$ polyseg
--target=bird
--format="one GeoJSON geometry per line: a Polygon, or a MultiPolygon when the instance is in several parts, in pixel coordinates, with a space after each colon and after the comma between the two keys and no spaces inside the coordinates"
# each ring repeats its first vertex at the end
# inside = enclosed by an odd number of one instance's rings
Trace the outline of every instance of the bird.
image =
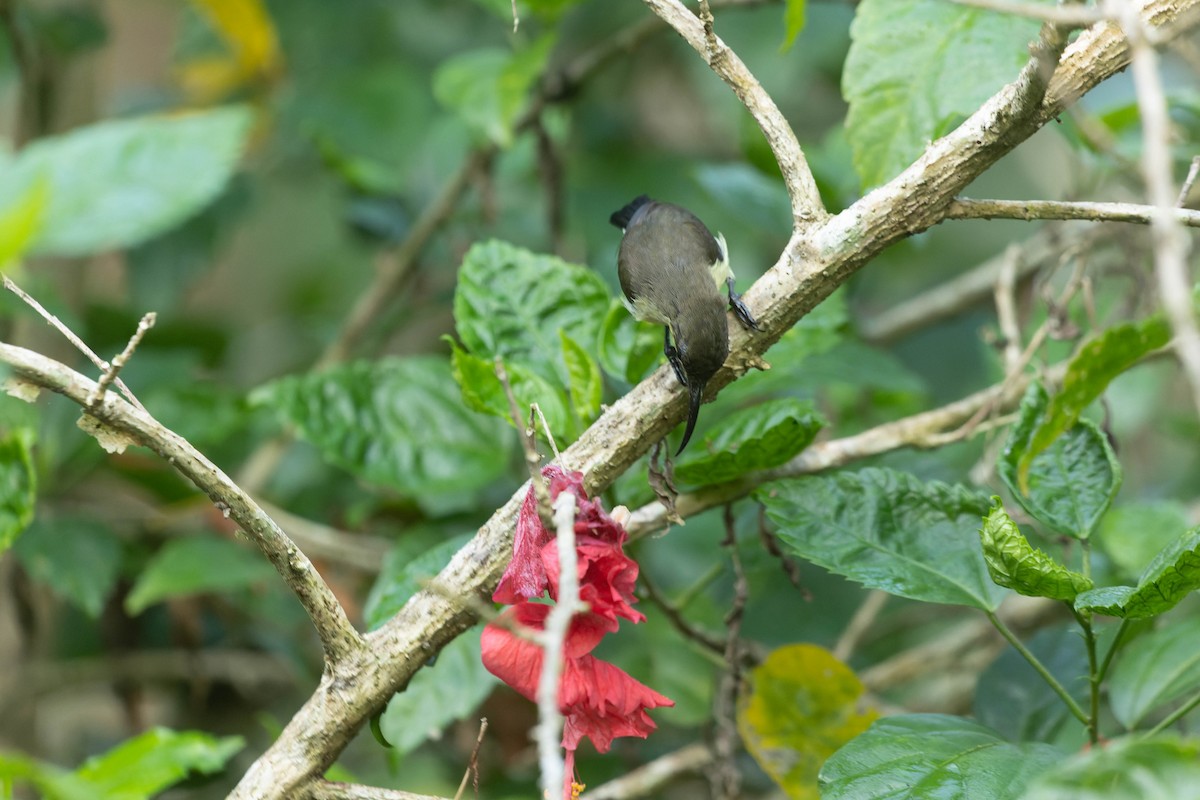
{"type": "Polygon", "coordinates": [[[641,195],[609,216],[612,224],[623,231],[618,256],[618,277],[627,305],[635,318],[664,326],[664,352],[679,382],[689,390],[688,420],[676,457],[683,451],[692,436],[705,387],[729,354],[726,302],[743,326],[758,331],[757,322],[734,288],[735,284],[724,236],[714,235],[695,214],[680,206],[641,195]],[[727,300],[721,295],[722,286],[727,290],[727,300]]]}

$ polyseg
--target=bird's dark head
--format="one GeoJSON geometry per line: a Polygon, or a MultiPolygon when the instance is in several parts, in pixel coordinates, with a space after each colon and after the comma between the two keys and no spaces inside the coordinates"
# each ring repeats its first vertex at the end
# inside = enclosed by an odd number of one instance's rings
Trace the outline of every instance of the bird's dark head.
{"type": "Polygon", "coordinates": [[[692,434],[706,385],[711,378],[722,366],[729,353],[728,329],[724,304],[718,295],[711,296],[701,295],[684,304],[671,326],[680,365],[686,378],[689,392],[689,412],[683,440],[676,454],[683,451],[692,434]]]}

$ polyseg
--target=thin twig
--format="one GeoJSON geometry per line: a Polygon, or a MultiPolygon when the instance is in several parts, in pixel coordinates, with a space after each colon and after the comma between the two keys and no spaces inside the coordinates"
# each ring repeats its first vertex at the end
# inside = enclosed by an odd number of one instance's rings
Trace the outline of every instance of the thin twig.
{"type": "MultiPolygon", "coordinates": [[[[17,296],[24,302],[32,308],[100,369],[107,373],[111,365],[101,358],[58,318],[49,312],[35,299],[22,290],[8,276],[3,276],[3,284],[5,288],[17,296]]],[[[129,388],[118,378],[114,374],[115,384],[128,402],[140,411],[146,410],[129,388]]]]}
{"type": "Polygon", "coordinates": [[[1132,203],[1036,200],[1009,200],[957,198],[947,208],[945,219],[988,219],[999,218],[1030,221],[1037,220],[1079,220],[1110,221],[1152,225],[1157,217],[1162,216],[1173,224],[1177,223],[1191,227],[1200,227],[1200,211],[1170,207],[1161,213],[1155,206],[1132,203]]]}
{"type": "Polygon", "coordinates": [[[685,638],[696,642],[713,653],[722,654],[725,650],[725,642],[713,635],[694,627],[684,616],[679,608],[668,600],[657,586],[655,582],[650,580],[646,572],[642,571],[638,577],[646,591],[647,598],[656,605],[670,624],[685,638]]]}
{"type": "Polygon", "coordinates": [[[548,529],[554,528],[551,513],[551,500],[546,480],[541,471],[541,455],[537,450],[532,427],[522,427],[523,416],[516,401],[508,375],[500,356],[495,356],[494,361],[494,371],[504,390],[514,425],[517,429],[538,507],[538,512],[544,526],[548,529]]]}
{"type": "Polygon", "coordinates": [[[749,594],[748,583],[738,554],[735,522],[732,505],[726,505],[724,513],[725,537],[721,545],[728,550],[734,577],[734,595],[730,609],[725,618],[727,632],[724,650],[725,670],[719,682],[714,700],[714,761],[708,770],[713,795],[716,800],[736,800],[740,797],[741,777],[736,761],[739,738],[735,716],[738,698],[742,683],[743,647],[740,633],[745,609],[749,594]]]}
{"type": "Polygon", "coordinates": [[[480,719],[480,727],[476,742],[470,757],[467,768],[461,781],[453,800],[461,800],[467,785],[468,780],[473,773],[475,776],[475,787],[478,792],[478,754],[488,727],[488,719],[485,717],[480,719]]]}
{"type": "Polygon", "coordinates": [[[1176,202],[1176,206],[1182,208],[1186,207],[1187,201],[1192,189],[1200,175],[1200,156],[1195,156],[1192,160],[1187,175],[1183,184],[1180,189],[1176,202]]]}
{"type": "Polygon", "coordinates": [[[1134,4],[1125,0],[1107,0],[1104,9],[1116,17],[1129,42],[1131,50],[1131,69],[1143,131],[1142,169],[1151,208],[1150,222],[1154,245],[1155,272],[1158,282],[1160,299],[1175,335],[1174,349],[1191,389],[1193,402],[1200,414],[1200,332],[1193,311],[1192,282],[1189,278],[1187,260],[1190,243],[1180,224],[1179,214],[1189,212],[1173,207],[1177,193],[1172,189],[1170,129],[1166,98],[1158,68],[1158,56],[1148,38],[1147,28],[1134,4]]]}
{"type": "Polygon", "coordinates": [[[1003,341],[1003,354],[1006,375],[1012,375],[1020,371],[1019,361],[1021,357],[1021,334],[1017,310],[1016,289],[1018,267],[1021,252],[1019,246],[1014,244],[1008,247],[1005,254],[1004,263],[996,283],[994,294],[998,324],[1003,341]]]}
{"type": "MultiPolygon", "coordinates": [[[[963,312],[984,301],[990,294],[1009,257],[1007,251],[985,261],[955,277],[909,299],[890,306],[858,314],[857,326],[862,339],[874,343],[890,343],[917,330],[923,329],[963,312]]],[[[1017,262],[1017,281],[1022,281],[1067,250],[1079,245],[1094,246],[1114,235],[1114,227],[1097,224],[1072,223],[1044,227],[1020,245],[1021,255],[1017,262]]]]}
{"type": "Polygon", "coordinates": [[[889,595],[878,589],[869,591],[840,636],[833,650],[833,654],[838,660],[845,662],[849,661],[863,636],[870,628],[888,601],[889,595]]]}
{"type": "Polygon", "coordinates": [[[711,32],[711,20],[706,34],[706,24],[678,0],[645,0],[646,4],[681,35],[706,61],[716,74],[729,85],[763,132],[781,170],[789,194],[795,224],[800,227],[822,219],[827,215],[815,180],[793,130],[773,100],[734,51],[711,32]]]}
{"type": "Polygon", "coordinates": [[[531,404],[531,414],[535,414],[537,418],[540,422],[547,441],[550,447],[555,460],[558,460],[560,456],[553,433],[537,401],[531,404]]]}
{"type": "Polygon", "coordinates": [[[586,792],[585,800],[632,800],[636,798],[661,796],[662,787],[678,776],[699,771],[714,759],[714,754],[707,744],[695,743],[660,757],[586,792]]]}
{"type": "Polygon", "coordinates": [[[1030,18],[1050,23],[1071,27],[1085,27],[1105,19],[1104,15],[1094,8],[1064,5],[1052,6],[1018,0],[949,0],[955,4],[1030,18]]]}
{"type": "Polygon", "coordinates": [[[156,323],[156,316],[155,312],[149,312],[142,317],[136,330],[122,352],[116,356],[100,378],[93,393],[87,400],[86,408],[92,409],[105,393],[109,385],[116,379],[118,372],[122,369],[138,346],[145,334],[156,323]]]}
{"type": "Polygon", "coordinates": [[[551,798],[563,790],[564,780],[574,777],[565,775],[561,744],[563,718],[558,701],[566,640],[571,620],[580,608],[574,529],[576,501],[574,493],[563,491],[554,503],[554,516],[560,571],[557,601],[545,619],[543,661],[536,695],[539,719],[534,731],[538,752],[543,796],[551,798]]]}

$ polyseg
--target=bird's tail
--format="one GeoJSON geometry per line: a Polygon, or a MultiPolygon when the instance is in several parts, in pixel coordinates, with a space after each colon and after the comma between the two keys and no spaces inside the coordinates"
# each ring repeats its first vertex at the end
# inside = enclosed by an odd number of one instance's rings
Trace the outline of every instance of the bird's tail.
{"type": "Polygon", "coordinates": [[[689,406],[687,422],[684,433],[683,439],[675,455],[679,455],[688,443],[692,435],[698,415],[705,387],[705,383],[692,379],[688,386],[689,390],[689,406]]]}
{"type": "Polygon", "coordinates": [[[650,201],[650,198],[646,195],[640,195],[627,205],[616,211],[610,217],[610,223],[624,231],[628,227],[629,223],[637,210],[650,201]]]}

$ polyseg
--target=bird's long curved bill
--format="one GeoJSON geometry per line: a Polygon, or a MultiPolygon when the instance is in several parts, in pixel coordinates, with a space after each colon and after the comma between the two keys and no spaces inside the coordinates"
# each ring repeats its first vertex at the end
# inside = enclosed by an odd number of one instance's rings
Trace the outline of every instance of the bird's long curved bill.
{"type": "Polygon", "coordinates": [[[683,439],[675,455],[678,456],[686,446],[692,435],[698,415],[703,395],[705,384],[693,380],[689,386],[689,406],[687,422],[684,433],[683,439]]]}

